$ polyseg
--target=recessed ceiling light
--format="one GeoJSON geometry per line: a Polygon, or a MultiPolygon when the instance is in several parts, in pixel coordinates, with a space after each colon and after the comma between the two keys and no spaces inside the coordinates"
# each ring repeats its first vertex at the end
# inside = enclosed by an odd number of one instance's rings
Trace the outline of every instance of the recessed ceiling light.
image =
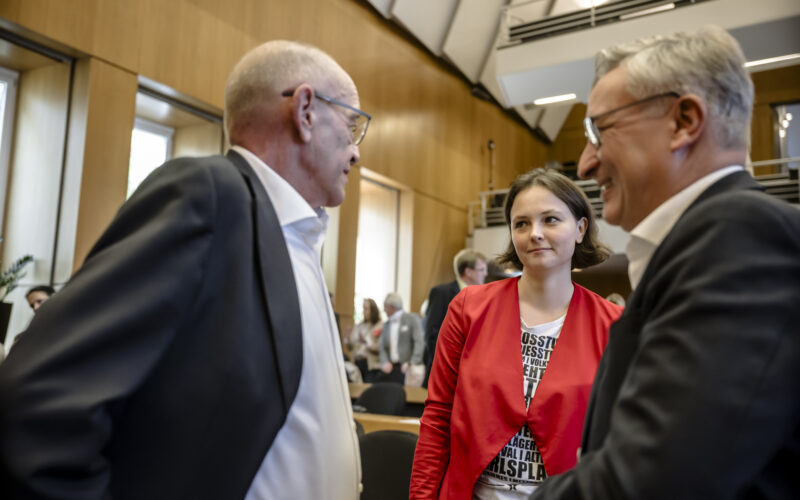
{"type": "Polygon", "coordinates": [[[655,13],[675,9],[675,3],[670,3],[662,5],[651,8],[638,11],[627,14],[620,15],[620,20],[625,20],[655,13]]]}
{"type": "Polygon", "coordinates": [[[607,2],[609,0],[578,0],[577,2],[579,7],[583,9],[587,9],[589,8],[598,6],[607,2]]]}
{"type": "Polygon", "coordinates": [[[753,61],[746,62],[744,65],[745,68],[749,68],[759,66],[775,63],[789,61],[797,59],[800,59],[800,53],[795,53],[786,55],[769,58],[753,61]]]}
{"type": "Polygon", "coordinates": [[[571,93],[569,94],[559,95],[550,97],[542,98],[534,100],[534,104],[538,106],[560,102],[572,100],[576,99],[576,94],[571,93]]]}

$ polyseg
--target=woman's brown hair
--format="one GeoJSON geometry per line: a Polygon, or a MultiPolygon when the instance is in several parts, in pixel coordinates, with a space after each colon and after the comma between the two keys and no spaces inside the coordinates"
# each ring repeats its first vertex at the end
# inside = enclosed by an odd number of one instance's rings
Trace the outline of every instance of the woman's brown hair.
{"type": "Polygon", "coordinates": [[[364,321],[370,324],[374,324],[380,322],[381,319],[380,314],[378,307],[376,303],[373,299],[367,298],[363,300],[368,303],[369,318],[364,317],[364,321]]]}

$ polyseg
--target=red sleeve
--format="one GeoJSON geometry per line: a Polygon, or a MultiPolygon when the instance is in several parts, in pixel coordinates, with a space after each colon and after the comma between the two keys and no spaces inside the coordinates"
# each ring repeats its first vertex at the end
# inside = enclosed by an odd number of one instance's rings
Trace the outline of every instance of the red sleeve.
{"type": "Polygon", "coordinates": [[[459,366],[467,330],[467,323],[464,313],[465,292],[461,291],[451,303],[439,333],[434,360],[429,378],[428,395],[424,412],[420,422],[420,433],[416,448],[410,485],[410,500],[436,499],[450,458],[450,426],[453,401],[457,383],[459,366]]]}

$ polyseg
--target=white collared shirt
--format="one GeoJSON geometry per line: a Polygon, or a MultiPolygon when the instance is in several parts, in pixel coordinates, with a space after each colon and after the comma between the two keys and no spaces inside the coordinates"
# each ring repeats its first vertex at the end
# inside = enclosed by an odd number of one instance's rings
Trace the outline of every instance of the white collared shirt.
{"type": "Polygon", "coordinates": [[[287,245],[296,283],[301,315],[303,343],[303,359],[300,383],[297,394],[284,423],[263,460],[246,496],[247,500],[323,498],[337,500],[355,500],[359,497],[360,469],[358,445],[339,338],[331,305],[320,265],[322,247],[329,218],[322,209],[314,210],[292,186],[254,155],[242,147],[234,146],[233,150],[242,155],[254,169],[273,205],[287,245]]]}
{"type": "Polygon", "coordinates": [[[393,363],[399,363],[399,358],[398,341],[400,325],[400,319],[403,313],[403,310],[398,310],[389,318],[390,336],[390,361],[393,363]]]}
{"type": "Polygon", "coordinates": [[[626,247],[626,254],[629,261],[628,272],[632,290],[637,287],[652,256],[656,249],[661,243],[683,213],[705,190],[721,178],[738,171],[743,170],[743,166],[735,165],[719,169],[699,179],[676,194],[660,205],[642,220],[630,233],[631,238],[626,247]]]}

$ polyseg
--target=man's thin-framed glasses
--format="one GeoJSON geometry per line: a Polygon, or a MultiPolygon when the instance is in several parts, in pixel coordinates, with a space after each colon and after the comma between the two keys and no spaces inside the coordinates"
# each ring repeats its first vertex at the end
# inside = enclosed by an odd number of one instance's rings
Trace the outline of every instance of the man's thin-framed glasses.
{"type": "MultiPolygon", "coordinates": [[[[322,95],[315,91],[314,92],[314,96],[319,99],[331,104],[343,107],[357,114],[355,122],[351,127],[352,138],[354,145],[359,145],[366,134],[371,119],[371,115],[359,109],[349,105],[337,99],[322,95]]],[[[292,97],[296,89],[284,91],[280,94],[284,97],[292,97]]]]}
{"type": "Polygon", "coordinates": [[[665,97],[672,97],[679,98],[680,94],[673,91],[651,96],[641,99],[591,117],[586,117],[583,122],[585,135],[595,149],[599,148],[601,144],[600,135],[600,131],[610,128],[613,124],[603,127],[597,127],[596,121],[624,109],[665,97]]]}

